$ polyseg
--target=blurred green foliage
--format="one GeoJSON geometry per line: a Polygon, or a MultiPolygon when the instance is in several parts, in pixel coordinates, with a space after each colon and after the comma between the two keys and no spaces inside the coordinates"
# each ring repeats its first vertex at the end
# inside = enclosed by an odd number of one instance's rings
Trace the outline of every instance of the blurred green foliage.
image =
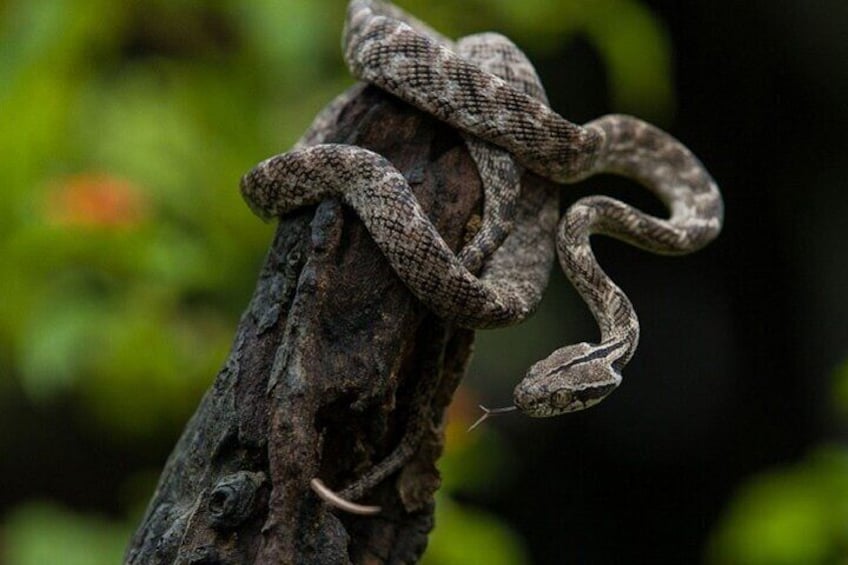
{"type": "MultiPolygon", "coordinates": [[[[846,565],[848,561],[848,448],[844,444],[823,445],[795,464],[761,473],[742,485],[732,500],[708,548],[709,563],[716,565],[846,565]]],[[[834,372],[831,396],[834,400],[834,413],[844,427],[848,424],[848,362],[834,372]]]]}
{"type": "Polygon", "coordinates": [[[34,502],[18,508],[7,516],[3,526],[5,542],[2,562],[11,565],[43,565],[48,563],[67,565],[113,565],[120,562],[128,539],[132,532],[128,526],[118,525],[104,518],[83,515],[63,509],[53,504],[41,502],[34,502]]]}
{"type": "Polygon", "coordinates": [[[821,448],[799,463],[788,468],[766,472],[756,477],[742,487],[733,500],[722,523],[709,548],[710,563],[720,565],[844,565],[848,556],[848,450],[843,446],[829,446],[821,448]]]}
{"type": "MultiPolygon", "coordinates": [[[[0,4],[0,268],[0,393],[43,410],[70,399],[86,435],[130,443],[160,439],[171,444],[225,357],[238,316],[247,302],[272,229],[254,218],[238,196],[237,178],[259,160],[290,147],[323,104],[352,82],[345,71],[338,48],[345,4],[343,0],[176,1],[112,2],[105,0],[13,0],[0,4]]],[[[450,35],[497,28],[538,54],[552,56],[577,34],[596,47],[608,72],[613,109],[654,117],[667,116],[672,106],[669,45],[663,28],[639,2],[628,0],[479,0],[464,4],[442,0],[398,2],[450,35]]],[[[3,511],[1,560],[7,564],[116,562],[137,515],[121,526],[43,502],[3,511]]],[[[461,563],[471,553],[489,563],[519,563],[525,560],[519,541],[496,519],[459,506],[448,498],[453,489],[485,484],[483,469],[467,469],[501,452],[483,440],[472,454],[460,448],[443,461],[446,482],[430,553],[432,563],[461,563]]]]}

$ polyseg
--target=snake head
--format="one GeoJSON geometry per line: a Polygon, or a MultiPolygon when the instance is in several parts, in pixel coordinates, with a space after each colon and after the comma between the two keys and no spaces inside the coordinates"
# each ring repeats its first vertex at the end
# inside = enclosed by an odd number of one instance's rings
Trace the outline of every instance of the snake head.
{"type": "Polygon", "coordinates": [[[545,359],[534,364],[528,371],[525,377],[516,387],[514,393],[514,404],[526,414],[532,417],[548,417],[581,410],[597,404],[618,386],[623,378],[613,363],[624,354],[627,348],[623,341],[598,344],[581,343],[564,347],[555,351],[545,359]]]}

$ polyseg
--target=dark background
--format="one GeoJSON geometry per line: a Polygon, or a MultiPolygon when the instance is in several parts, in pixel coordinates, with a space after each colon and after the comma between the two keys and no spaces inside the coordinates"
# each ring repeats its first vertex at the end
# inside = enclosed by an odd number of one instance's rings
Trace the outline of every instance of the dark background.
{"type": "MultiPolygon", "coordinates": [[[[738,485],[755,472],[797,461],[823,439],[839,437],[827,399],[832,373],[848,352],[848,303],[843,295],[848,281],[848,239],[843,232],[848,205],[844,184],[845,123],[848,112],[848,4],[833,2],[710,2],[647,2],[668,28],[674,50],[674,83],[678,108],[670,130],[701,158],[722,187],[726,208],[726,224],[720,239],[694,256],[673,259],[649,256],[614,242],[594,240],[601,263],[631,296],[642,321],[642,339],[637,355],[625,371],[625,384],[596,409],[544,423],[498,422],[514,444],[515,469],[509,488],[490,502],[527,538],[535,563],[696,563],[738,485]]],[[[551,59],[538,62],[556,109],[579,122],[608,111],[602,69],[591,50],[578,40],[551,59]]],[[[574,342],[596,331],[586,309],[570,294],[566,296],[565,331],[574,342]]],[[[606,190],[647,206],[653,204],[616,181],[595,179],[581,193],[606,190]]],[[[494,350],[507,344],[491,337],[494,350]]],[[[552,287],[565,286],[561,277],[552,287]]]]}

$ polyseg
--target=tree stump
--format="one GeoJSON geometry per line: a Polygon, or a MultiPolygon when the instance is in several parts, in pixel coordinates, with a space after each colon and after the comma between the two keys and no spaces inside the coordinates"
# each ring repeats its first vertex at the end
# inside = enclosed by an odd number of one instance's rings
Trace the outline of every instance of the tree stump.
{"type": "MultiPolygon", "coordinates": [[[[414,563],[421,557],[433,522],[433,495],[440,482],[435,463],[443,448],[442,417],[469,359],[474,332],[451,327],[427,312],[398,279],[353,212],[332,200],[281,219],[250,305],[239,323],[230,356],[184,431],[166,465],[146,513],[127,550],[126,564],[364,563],[414,563]],[[336,491],[355,480],[396,449],[412,420],[425,416],[424,434],[409,462],[366,495],[365,502],[382,506],[382,513],[369,517],[346,514],[328,506],[310,490],[310,480],[317,476],[336,491]]],[[[481,202],[480,178],[457,132],[370,86],[347,104],[327,141],[359,145],[384,155],[405,175],[434,224],[454,251],[469,239],[481,202]]]]}

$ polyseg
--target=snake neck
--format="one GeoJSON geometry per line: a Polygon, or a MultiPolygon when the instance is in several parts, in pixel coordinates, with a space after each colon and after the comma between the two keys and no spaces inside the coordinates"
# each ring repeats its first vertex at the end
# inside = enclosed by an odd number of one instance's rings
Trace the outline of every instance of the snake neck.
{"type": "Polygon", "coordinates": [[[590,245],[590,236],[594,233],[606,233],[603,203],[605,197],[589,197],[580,200],[571,207],[561,221],[557,241],[557,250],[563,270],[591,312],[599,326],[601,344],[622,343],[626,346],[620,349],[620,355],[612,365],[619,370],[632,358],[638,344],[640,327],[636,312],[627,296],[611,279],[599,265],[590,245]]]}
{"type": "Polygon", "coordinates": [[[634,308],[622,290],[609,278],[596,261],[589,240],[592,234],[604,234],[656,253],[679,254],[692,252],[712,240],[720,231],[722,220],[722,201],[716,184],[695,156],[682,144],[667,133],[636,118],[610,114],[586,125],[586,131],[593,132],[601,139],[588,174],[613,173],[635,180],[652,192],[666,205],[670,213],[669,218],[659,218],[649,215],[618,200],[603,196],[593,196],[581,199],[569,208],[561,223],[558,250],[562,267],[592,312],[599,326],[603,343],[620,340],[627,345],[626,351],[616,362],[620,368],[632,357],[638,342],[639,324],[634,308]]]}

